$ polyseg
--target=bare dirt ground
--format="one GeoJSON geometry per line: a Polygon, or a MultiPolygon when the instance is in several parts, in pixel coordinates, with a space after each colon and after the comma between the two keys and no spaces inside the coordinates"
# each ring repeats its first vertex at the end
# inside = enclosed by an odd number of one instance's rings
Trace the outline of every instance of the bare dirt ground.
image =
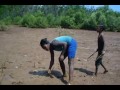
{"type": "MultiPolygon", "coordinates": [[[[9,30],[7,31],[0,31],[0,84],[3,85],[64,85],[67,83],[59,78],[62,74],[59,64],[58,57],[60,53],[61,52],[55,52],[55,63],[53,67],[52,73],[54,78],[50,78],[47,74],[48,66],[49,68],[50,57],[50,53],[42,49],[39,45],[40,39],[47,37],[50,41],[54,38],[60,35],[70,35],[74,37],[78,42],[78,46],[77,53],[74,66],[74,80],[72,84],[75,85],[120,85],[120,33],[114,32],[104,32],[104,34],[106,45],[106,53],[103,59],[103,62],[107,68],[109,72],[105,74],[103,74],[103,69],[100,65],[97,78],[94,75],[95,65],[95,59],[97,55],[98,54],[96,54],[88,60],[90,61],[85,61],[97,48],[97,38],[98,34],[94,31],[76,30],[71,29],[71,30],[57,28],[39,29],[34,29],[22,27],[15,26],[11,26],[9,30]],[[79,61],[77,60],[80,59],[79,61]]],[[[67,61],[68,63],[67,57],[65,60],[66,70],[68,73],[68,66],[67,61]]],[[[68,77],[66,77],[65,80],[68,81],[68,77]]]]}

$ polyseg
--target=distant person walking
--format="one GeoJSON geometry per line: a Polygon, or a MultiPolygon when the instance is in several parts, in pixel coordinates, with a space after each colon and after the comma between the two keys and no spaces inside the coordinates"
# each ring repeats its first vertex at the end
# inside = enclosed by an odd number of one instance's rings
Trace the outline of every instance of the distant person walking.
{"type": "Polygon", "coordinates": [[[98,55],[95,62],[95,68],[96,66],[95,70],[95,74],[97,77],[98,68],[100,64],[104,69],[104,73],[107,73],[108,71],[104,65],[103,66],[102,59],[105,53],[104,49],[105,47],[105,43],[103,35],[103,33],[102,33],[104,29],[104,26],[102,25],[98,25],[97,30],[98,34],[99,32],[98,39],[98,49],[95,51],[98,52],[98,55]]]}

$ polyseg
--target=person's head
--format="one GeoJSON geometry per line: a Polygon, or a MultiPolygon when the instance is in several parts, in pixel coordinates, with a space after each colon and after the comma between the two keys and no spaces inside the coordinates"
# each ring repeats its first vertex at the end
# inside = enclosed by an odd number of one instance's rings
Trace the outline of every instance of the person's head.
{"type": "Polygon", "coordinates": [[[50,44],[48,40],[46,39],[48,38],[43,38],[45,39],[41,39],[40,44],[43,49],[47,51],[49,51],[49,44],[50,44]]]}
{"type": "Polygon", "coordinates": [[[98,25],[97,28],[97,32],[100,33],[105,30],[105,29],[104,25],[98,25]]]}

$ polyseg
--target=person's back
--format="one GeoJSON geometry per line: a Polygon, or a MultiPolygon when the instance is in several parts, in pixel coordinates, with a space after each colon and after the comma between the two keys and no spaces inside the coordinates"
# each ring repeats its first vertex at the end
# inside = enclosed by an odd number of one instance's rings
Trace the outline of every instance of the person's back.
{"type": "Polygon", "coordinates": [[[72,39],[72,37],[70,36],[61,36],[56,38],[53,40],[57,40],[61,42],[67,42],[67,44],[71,44],[70,43],[72,39]]]}
{"type": "Polygon", "coordinates": [[[63,46],[58,45],[60,41],[61,42],[66,42],[68,46],[70,44],[73,38],[70,36],[61,36],[59,37],[58,37],[52,40],[51,44],[54,50],[58,51],[62,51],[63,50],[63,46]]]}

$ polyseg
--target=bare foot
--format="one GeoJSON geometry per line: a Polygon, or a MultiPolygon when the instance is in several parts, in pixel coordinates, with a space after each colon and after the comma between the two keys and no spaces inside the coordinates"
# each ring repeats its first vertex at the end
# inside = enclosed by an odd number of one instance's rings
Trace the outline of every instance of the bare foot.
{"type": "Polygon", "coordinates": [[[108,71],[109,70],[106,70],[102,73],[106,74],[108,71]]]}
{"type": "Polygon", "coordinates": [[[97,73],[93,74],[97,77],[97,73]]]}
{"type": "Polygon", "coordinates": [[[72,85],[69,83],[67,83],[67,85],[72,85]]]}

